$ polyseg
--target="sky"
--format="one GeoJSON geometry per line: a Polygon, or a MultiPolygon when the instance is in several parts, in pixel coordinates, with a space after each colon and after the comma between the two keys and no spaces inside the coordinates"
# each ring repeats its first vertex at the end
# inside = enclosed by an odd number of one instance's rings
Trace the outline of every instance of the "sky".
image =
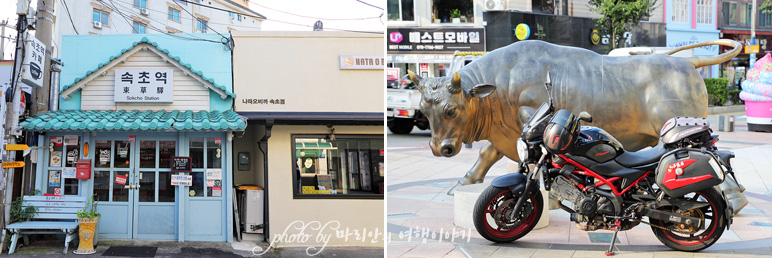
{"type": "MultiPolygon", "coordinates": [[[[326,31],[340,30],[371,31],[383,32],[385,28],[386,17],[385,10],[386,0],[328,0],[324,1],[314,0],[250,0],[250,8],[268,18],[262,25],[262,31],[310,31],[317,20],[321,20],[326,31]]],[[[0,21],[7,20],[10,27],[15,27],[17,17],[15,13],[17,0],[0,0],[0,21]]],[[[0,59],[9,59],[14,43],[5,39],[5,56],[0,59]]],[[[16,37],[16,30],[6,28],[4,36],[16,37]]],[[[37,7],[37,0],[32,0],[32,6],[37,7]]],[[[56,9],[61,3],[57,0],[56,9]]]]}

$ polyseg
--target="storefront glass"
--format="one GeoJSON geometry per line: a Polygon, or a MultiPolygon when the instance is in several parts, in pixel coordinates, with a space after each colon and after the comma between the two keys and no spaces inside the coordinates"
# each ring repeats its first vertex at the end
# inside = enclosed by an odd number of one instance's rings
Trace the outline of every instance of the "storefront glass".
{"type": "Polygon", "coordinates": [[[433,0],[432,5],[432,23],[474,23],[474,5],[472,0],[447,1],[433,0]],[[453,21],[455,17],[457,20],[453,21]]]}
{"type": "Polygon", "coordinates": [[[332,137],[325,135],[293,135],[293,161],[295,188],[295,197],[328,198],[340,197],[383,198],[384,172],[384,147],[382,135],[336,135],[332,137]]]}
{"type": "Polygon", "coordinates": [[[413,0],[388,0],[387,4],[388,16],[388,21],[414,21],[414,7],[413,0]]]}
{"type": "Polygon", "coordinates": [[[57,136],[49,137],[49,142],[50,158],[48,161],[48,174],[46,192],[47,194],[62,195],[79,195],[79,180],[75,178],[75,174],[76,164],[80,156],[81,143],[79,135],[67,135],[65,136],[57,136]]]}
{"type": "Polygon", "coordinates": [[[222,154],[222,146],[220,137],[192,137],[189,142],[190,146],[190,154],[192,161],[192,186],[189,187],[189,195],[199,197],[222,197],[222,154]],[[206,191],[203,190],[206,186],[206,191]]]}

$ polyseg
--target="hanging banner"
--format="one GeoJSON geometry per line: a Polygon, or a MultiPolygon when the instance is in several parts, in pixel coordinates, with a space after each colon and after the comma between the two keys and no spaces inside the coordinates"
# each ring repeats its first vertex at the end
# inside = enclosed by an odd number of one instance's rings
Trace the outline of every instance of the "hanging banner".
{"type": "Polygon", "coordinates": [[[149,69],[115,69],[114,94],[114,102],[173,102],[173,69],[149,69]]]}

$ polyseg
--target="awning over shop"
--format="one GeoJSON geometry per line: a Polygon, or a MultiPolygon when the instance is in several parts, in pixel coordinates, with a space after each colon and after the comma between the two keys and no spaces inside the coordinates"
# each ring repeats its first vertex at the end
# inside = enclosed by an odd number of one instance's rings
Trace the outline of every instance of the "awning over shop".
{"type": "Polygon", "coordinates": [[[62,110],[39,114],[19,124],[24,130],[49,131],[81,131],[85,130],[92,131],[243,131],[247,125],[245,118],[230,110],[225,112],[213,111],[145,111],[133,110],[129,111],[123,110],[114,111],[94,110],[62,110]]]}

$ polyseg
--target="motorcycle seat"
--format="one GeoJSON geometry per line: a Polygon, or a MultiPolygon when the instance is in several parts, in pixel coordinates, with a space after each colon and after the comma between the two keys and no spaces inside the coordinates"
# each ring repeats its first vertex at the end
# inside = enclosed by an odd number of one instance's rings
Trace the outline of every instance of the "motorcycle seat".
{"type": "Polygon", "coordinates": [[[621,165],[628,168],[651,164],[659,161],[662,155],[663,155],[668,151],[664,148],[664,144],[661,140],[658,145],[653,147],[649,149],[633,152],[624,152],[614,159],[621,165]]]}

